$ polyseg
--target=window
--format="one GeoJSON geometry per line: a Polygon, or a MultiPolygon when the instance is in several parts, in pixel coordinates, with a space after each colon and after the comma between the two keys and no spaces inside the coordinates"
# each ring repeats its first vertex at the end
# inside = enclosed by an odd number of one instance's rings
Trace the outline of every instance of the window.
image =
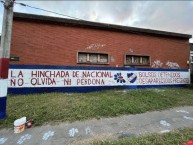
{"type": "Polygon", "coordinates": [[[83,63],[98,64],[109,64],[109,55],[105,53],[101,53],[87,52],[78,52],[77,61],[77,63],[83,63]]]}
{"type": "Polygon", "coordinates": [[[193,63],[193,51],[190,51],[190,55],[191,63],[193,63]]]}
{"type": "Polygon", "coordinates": [[[125,55],[125,65],[150,65],[150,56],[142,55],[125,55]]]}

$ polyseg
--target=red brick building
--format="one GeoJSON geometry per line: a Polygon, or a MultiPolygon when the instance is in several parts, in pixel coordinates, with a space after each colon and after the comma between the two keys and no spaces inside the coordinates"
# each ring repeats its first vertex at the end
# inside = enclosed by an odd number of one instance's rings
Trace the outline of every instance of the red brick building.
{"type": "Polygon", "coordinates": [[[11,64],[41,65],[77,66],[92,66],[119,67],[128,66],[126,67],[161,68],[189,68],[187,62],[189,59],[189,40],[192,36],[191,35],[168,32],[130,27],[116,25],[75,20],[28,14],[14,13],[11,49],[11,57],[19,57],[19,61],[11,61],[11,64]]]}

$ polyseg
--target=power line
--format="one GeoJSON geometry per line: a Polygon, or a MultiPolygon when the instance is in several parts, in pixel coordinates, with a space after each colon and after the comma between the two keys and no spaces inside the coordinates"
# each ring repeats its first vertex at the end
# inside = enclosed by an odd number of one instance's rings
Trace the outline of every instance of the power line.
{"type": "Polygon", "coordinates": [[[86,21],[88,20],[85,20],[75,17],[63,14],[56,12],[44,9],[40,8],[39,8],[32,6],[22,3],[14,2],[15,4],[19,4],[19,5],[31,8],[43,11],[56,14],[59,15],[67,17],[78,20],[86,21]]]}

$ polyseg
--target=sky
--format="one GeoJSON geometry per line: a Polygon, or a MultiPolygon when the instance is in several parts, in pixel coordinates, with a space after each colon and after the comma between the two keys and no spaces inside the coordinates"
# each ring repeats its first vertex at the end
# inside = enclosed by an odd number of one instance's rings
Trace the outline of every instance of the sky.
{"type": "MultiPolygon", "coordinates": [[[[112,1],[68,1],[49,1],[43,0],[45,1],[37,0],[36,1],[30,0],[26,1],[22,0],[16,0],[16,2],[23,3],[32,6],[52,11],[86,20],[96,22],[108,23],[133,27],[144,28],[158,30],[173,32],[193,35],[193,1],[120,1],[116,0],[112,1]]],[[[58,17],[62,16],[43,11],[15,4],[14,7],[14,12],[18,12],[35,14],[51,16],[58,17]]],[[[3,10],[3,6],[0,2],[0,28],[2,28],[3,10]]],[[[190,39],[190,42],[193,43],[193,39],[190,39]]]]}

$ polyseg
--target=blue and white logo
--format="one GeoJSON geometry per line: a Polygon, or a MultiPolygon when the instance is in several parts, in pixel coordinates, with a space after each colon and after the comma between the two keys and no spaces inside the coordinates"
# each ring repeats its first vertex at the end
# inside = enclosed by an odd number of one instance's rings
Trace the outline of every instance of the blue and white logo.
{"type": "Polygon", "coordinates": [[[132,83],[133,83],[137,80],[137,76],[133,73],[127,73],[127,77],[129,82],[132,83]]]}

